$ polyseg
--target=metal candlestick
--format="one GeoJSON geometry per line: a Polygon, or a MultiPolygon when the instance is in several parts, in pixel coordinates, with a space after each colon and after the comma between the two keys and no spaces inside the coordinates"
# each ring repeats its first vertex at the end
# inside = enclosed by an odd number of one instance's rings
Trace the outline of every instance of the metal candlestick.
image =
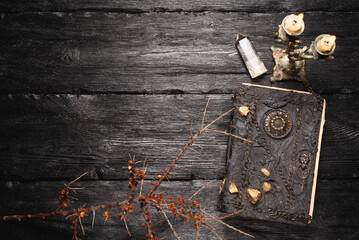
{"type": "Polygon", "coordinates": [[[305,46],[300,48],[302,41],[297,38],[303,32],[305,27],[303,19],[304,14],[295,15],[293,14],[284,18],[281,25],[279,25],[279,31],[273,34],[276,43],[282,44],[286,46],[286,49],[279,48],[272,46],[273,56],[275,63],[273,70],[273,75],[270,80],[272,82],[293,79],[304,83],[310,92],[314,93],[309,81],[306,79],[305,70],[305,60],[310,59],[323,59],[334,60],[334,57],[330,55],[333,53],[336,45],[335,42],[336,37],[328,34],[321,34],[314,40],[309,48],[305,46]]]}

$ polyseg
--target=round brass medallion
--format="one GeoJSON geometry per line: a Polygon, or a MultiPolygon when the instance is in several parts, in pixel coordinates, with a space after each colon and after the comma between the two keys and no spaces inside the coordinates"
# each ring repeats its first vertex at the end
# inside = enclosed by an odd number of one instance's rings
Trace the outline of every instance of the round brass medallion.
{"type": "Polygon", "coordinates": [[[289,134],[292,128],[292,120],[291,116],[285,111],[283,110],[271,110],[266,114],[264,124],[264,128],[266,133],[273,138],[274,138],[278,139],[283,138],[289,134]]]}

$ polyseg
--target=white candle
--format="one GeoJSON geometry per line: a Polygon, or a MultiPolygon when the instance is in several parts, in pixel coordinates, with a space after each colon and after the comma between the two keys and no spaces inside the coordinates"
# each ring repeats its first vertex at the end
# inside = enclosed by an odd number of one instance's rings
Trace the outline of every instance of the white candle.
{"type": "Polygon", "coordinates": [[[282,22],[282,25],[284,29],[287,34],[293,36],[297,36],[301,34],[304,30],[304,20],[303,22],[304,15],[303,13],[297,14],[299,15],[292,14],[285,17],[282,22]]]}
{"type": "Polygon", "coordinates": [[[325,52],[329,52],[335,44],[336,36],[332,35],[333,36],[328,36],[324,37],[317,42],[317,47],[320,51],[325,52]]]}
{"type": "Polygon", "coordinates": [[[298,32],[303,26],[303,20],[304,14],[302,13],[298,14],[300,15],[295,15],[293,14],[288,16],[285,22],[285,26],[287,29],[288,30],[292,32],[298,32]]]}

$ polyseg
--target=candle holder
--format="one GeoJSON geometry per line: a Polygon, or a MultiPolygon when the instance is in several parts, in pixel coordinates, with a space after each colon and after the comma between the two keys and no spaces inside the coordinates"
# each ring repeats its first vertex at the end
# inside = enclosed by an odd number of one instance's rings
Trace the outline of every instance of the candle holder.
{"type": "Polygon", "coordinates": [[[302,12],[301,14],[297,15],[292,14],[285,17],[279,27],[278,32],[274,33],[273,37],[276,43],[285,45],[286,49],[279,48],[272,46],[271,49],[273,52],[273,58],[275,62],[275,65],[273,69],[273,75],[269,80],[273,82],[292,79],[303,83],[307,87],[310,92],[314,93],[310,83],[306,78],[305,69],[305,60],[312,59],[316,60],[319,59],[325,59],[332,60],[335,58],[331,55],[334,51],[336,46],[335,41],[336,37],[328,34],[321,34],[314,40],[309,48],[305,46],[300,48],[302,41],[297,38],[303,33],[305,26],[303,19],[304,15],[302,12]]]}

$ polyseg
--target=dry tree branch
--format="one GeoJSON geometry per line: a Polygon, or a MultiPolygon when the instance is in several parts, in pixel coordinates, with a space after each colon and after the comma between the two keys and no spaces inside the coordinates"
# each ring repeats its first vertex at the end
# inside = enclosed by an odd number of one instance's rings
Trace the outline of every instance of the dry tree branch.
{"type": "Polygon", "coordinates": [[[193,132],[192,134],[193,128],[193,122],[191,119],[190,126],[190,134],[191,140],[193,137],[193,132]]]}
{"type": "Polygon", "coordinates": [[[227,218],[229,217],[237,214],[244,211],[244,209],[240,209],[240,210],[234,212],[218,218],[212,220],[206,221],[208,222],[212,222],[227,218]]]}
{"type": "Polygon", "coordinates": [[[78,218],[79,220],[82,231],[82,234],[85,235],[85,233],[82,223],[81,218],[78,218]]]}
{"type": "Polygon", "coordinates": [[[204,148],[200,145],[195,143],[193,143],[193,145],[198,147],[202,149],[204,148]]]}
{"type": "Polygon", "coordinates": [[[211,225],[204,223],[204,227],[205,226],[210,229],[219,240],[223,240],[219,235],[214,229],[211,225]]]}
{"type": "Polygon", "coordinates": [[[209,185],[216,181],[218,179],[215,179],[211,181],[206,184],[201,188],[193,194],[192,195],[192,196],[187,199],[190,200],[196,195],[204,189],[209,185]]]}
{"type": "Polygon", "coordinates": [[[197,240],[200,235],[200,230],[201,229],[197,228],[196,239],[197,240]]]}
{"type": "Polygon", "coordinates": [[[128,227],[127,222],[125,219],[123,219],[127,233],[130,235],[128,236],[132,236],[130,232],[128,227]]]}
{"type": "MultiPolygon", "coordinates": [[[[168,175],[174,167],[175,165],[185,152],[193,143],[204,131],[208,130],[209,127],[222,118],[228,114],[235,110],[235,108],[232,108],[218,117],[207,125],[199,130],[182,149],[180,153],[178,154],[176,158],[171,164],[169,168],[165,173],[158,181],[154,186],[149,192],[146,196],[150,196],[158,187],[161,183],[168,175]]],[[[206,107],[205,111],[205,113],[207,109],[206,107]]],[[[205,105],[208,106],[208,105],[209,104],[205,105]]],[[[235,136],[237,135],[232,135],[235,136]]]]}
{"type": "Polygon", "coordinates": [[[200,209],[201,211],[202,212],[216,221],[235,231],[240,232],[240,233],[250,237],[255,238],[255,237],[251,235],[236,228],[228,224],[217,218],[216,218],[202,209],[200,209]]]}
{"type": "Polygon", "coordinates": [[[238,136],[233,134],[218,130],[208,129],[205,130],[207,131],[214,132],[230,136],[236,138],[237,138],[244,141],[251,143],[253,143],[253,142],[249,140],[238,136]]]}
{"type": "Polygon", "coordinates": [[[150,227],[148,223],[150,220],[148,219],[149,215],[147,217],[145,209],[142,205],[141,208],[141,212],[146,223],[145,222],[146,226],[148,233],[147,233],[149,238],[152,239],[154,239],[154,237],[150,227]]]}
{"type": "Polygon", "coordinates": [[[71,216],[75,214],[78,214],[79,210],[82,209],[83,212],[87,213],[87,212],[103,210],[112,208],[124,205],[128,203],[129,203],[129,199],[124,201],[114,202],[101,205],[97,206],[92,206],[87,208],[74,209],[66,211],[56,211],[47,213],[31,214],[18,215],[4,216],[3,219],[4,221],[9,220],[17,220],[21,221],[21,219],[27,219],[40,218],[45,219],[45,218],[62,216],[66,217],[67,216],[71,216]]]}
{"type": "Polygon", "coordinates": [[[179,236],[178,235],[174,229],[165,212],[161,209],[161,211],[167,221],[168,224],[174,234],[178,240],[180,240],[179,236]]]}
{"type": "Polygon", "coordinates": [[[216,144],[222,148],[226,148],[226,146],[225,146],[214,139],[208,136],[204,133],[203,134],[204,138],[205,137],[216,144]]]}
{"type": "MultiPolygon", "coordinates": [[[[146,157],[143,164],[144,174],[146,174],[147,168],[146,163],[147,159],[146,157]]],[[[143,178],[141,181],[140,192],[139,194],[141,197],[142,193],[144,180],[143,178]]]]}
{"type": "Polygon", "coordinates": [[[192,148],[188,148],[199,155],[201,155],[203,154],[198,151],[192,148]]]}
{"type": "Polygon", "coordinates": [[[234,108],[231,109],[226,112],[222,114],[211,122],[206,126],[203,128],[203,131],[207,129],[216,122],[222,118],[230,113],[236,109],[234,108]]]}
{"type": "Polygon", "coordinates": [[[211,97],[209,97],[206,104],[203,114],[201,126],[201,129],[203,129],[204,122],[206,114],[208,107],[211,97]]]}
{"type": "Polygon", "coordinates": [[[141,210],[137,213],[142,213],[145,221],[145,226],[148,230],[147,238],[153,240],[157,240],[156,232],[150,227],[153,225],[147,205],[151,206],[162,212],[177,240],[181,240],[163,209],[171,211],[175,218],[181,217],[188,221],[192,221],[197,230],[196,239],[200,234],[200,224],[209,228],[218,239],[222,239],[215,230],[215,226],[208,224],[211,222],[218,222],[230,228],[247,236],[254,237],[225,223],[221,220],[238,213],[242,210],[227,215],[219,218],[216,218],[204,211],[196,201],[191,199],[216,180],[211,181],[194,193],[187,199],[183,196],[177,200],[172,200],[171,194],[168,198],[163,198],[163,194],[153,194],[164,179],[168,179],[169,174],[188,148],[200,154],[200,153],[189,146],[196,146],[202,149],[202,147],[194,142],[202,135],[221,146],[224,146],[205,134],[206,131],[219,133],[236,138],[251,143],[251,141],[233,134],[218,130],[209,129],[214,123],[235,110],[235,108],[231,109],[219,116],[204,127],[205,118],[210,99],[209,98],[205,107],[201,123],[201,127],[196,134],[192,134],[192,123],[191,121],[190,133],[191,137],[170,165],[168,169],[164,169],[165,172],[163,176],[159,175],[157,182],[151,182],[154,186],[146,195],[142,195],[144,180],[147,168],[145,159],[143,163],[143,170],[135,169],[135,164],[140,162],[135,162],[135,156],[128,155],[130,158],[128,168],[130,176],[128,186],[131,192],[128,200],[112,202],[96,206],[92,206],[87,208],[79,208],[66,211],[62,208],[66,207],[70,197],[69,192],[71,189],[74,193],[81,188],[74,188],[70,186],[88,173],[84,173],[66,185],[66,189],[61,190],[61,194],[59,198],[59,208],[55,211],[47,213],[29,214],[6,216],[2,217],[4,221],[17,219],[18,220],[24,219],[56,217],[61,216],[67,219],[71,217],[75,219],[71,227],[74,231],[74,237],[78,240],[76,228],[79,222],[84,236],[85,234],[81,219],[89,212],[93,212],[92,221],[92,228],[94,227],[95,215],[96,211],[105,210],[109,209],[111,212],[105,211],[103,216],[110,220],[112,211],[115,208],[123,207],[119,213],[120,219],[124,221],[127,232],[131,236],[127,223],[130,220],[126,216],[127,213],[132,213],[132,203],[138,204],[141,210]],[[204,217],[200,214],[201,212],[211,217],[213,219],[206,222],[204,217]],[[135,190],[139,183],[140,180],[140,190],[138,196],[135,190]]]}
{"type": "Polygon", "coordinates": [[[95,215],[96,212],[93,210],[92,213],[93,214],[92,217],[93,215],[92,220],[92,224],[91,225],[92,229],[94,229],[95,215]]]}
{"type": "MultiPolygon", "coordinates": [[[[77,181],[88,173],[89,172],[86,172],[82,174],[78,177],[66,185],[67,186],[69,186],[77,181]]],[[[83,189],[81,188],[73,188],[76,189],[83,189]]]]}

